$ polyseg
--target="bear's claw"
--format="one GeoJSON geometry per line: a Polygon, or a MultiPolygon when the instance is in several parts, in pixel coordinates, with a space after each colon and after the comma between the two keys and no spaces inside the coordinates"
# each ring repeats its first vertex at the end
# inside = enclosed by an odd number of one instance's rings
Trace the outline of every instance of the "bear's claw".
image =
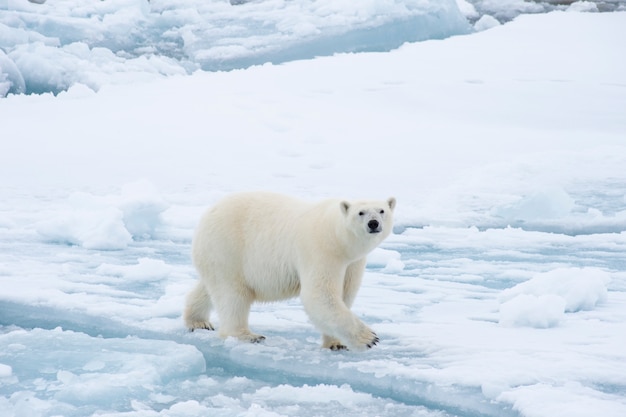
{"type": "Polygon", "coordinates": [[[212,331],[215,330],[215,329],[211,323],[205,322],[197,322],[192,324],[189,328],[189,332],[194,332],[195,329],[200,329],[212,331]]]}
{"type": "Polygon", "coordinates": [[[330,350],[335,351],[348,350],[347,346],[338,343],[330,346],[329,347],[330,350]]]}
{"type": "Polygon", "coordinates": [[[250,339],[250,342],[253,343],[260,343],[266,339],[266,337],[261,335],[259,335],[255,337],[250,339]]]}
{"type": "Polygon", "coordinates": [[[368,347],[366,348],[371,348],[379,343],[380,339],[379,338],[376,334],[372,332],[374,337],[371,342],[366,345],[368,347]]]}
{"type": "Polygon", "coordinates": [[[224,337],[231,336],[235,337],[240,341],[244,342],[253,343],[254,344],[263,342],[266,338],[265,336],[257,334],[251,333],[241,333],[243,334],[233,335],[221,335],[221,337],[226,338],[224,337]]]}

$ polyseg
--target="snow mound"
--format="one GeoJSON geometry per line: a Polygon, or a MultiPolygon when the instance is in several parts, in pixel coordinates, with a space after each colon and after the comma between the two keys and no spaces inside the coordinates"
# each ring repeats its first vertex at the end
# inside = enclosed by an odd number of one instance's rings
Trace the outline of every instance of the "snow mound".
{"type": "Polygon", "coordinates": [[[105,263],[101,264],[95,271],[100,274],[121,277],[128,280],[141,282],[144,281],[152,281],[166,278],[171,272],[172,268],[166,264],[162,259],[140,258],[137,264],[133,265],[117,265],[105,263]]]}
{"type": "Polygon", "coordinates": [[[599,11],[598,7],[595,2],[589,1],[579,1],[572,3],[567,9],[567,11],[576,12],[597,12],[599,11]]]}
{"type": "Polygon", "coordinates": [[[401,254],[396,251],[379,248],[375,248],[367,257],[367,263],[368,267],[382,268],[382,272],[389,273],[401,273],[405,266],[401,259],[401,254]]]}
{"type": "Polygon", "coordinates": [[[47,241],[72,245],[78,245],[88,249],[109,250],[124,249],[132,240],[132,236],[123,225],[123,213],[115,207],[98,204],[97,199],[90,195],[78,193],[73,195],[68,199],[69,207],[65,208],[49,219],[41,221],[37,229],[38,233],[47,241]]]}
{"type": "Polygon", "coordinates": [[[7,53],[0,57],[0,93],[27,93],[60,92],[79,82],[95,90],[106,83],[129,82],[144,79],[192,72],[198,69],[211,70],[229,70],[269,62],[276,63],[343,52],[384,51],[396,48],[406,42],[445,37],[470,32],[471,27],[459,10],[455,0],[393,0],[358,2],[323,0],[279,0],[227,2],[222,0],[193,1],[189,0],[117,0],[85,3],[75,0],[61,0],[37,5],[26,2],[11,2],[8,10],[0,14],[0,49],[7,53]]]}
{"type": "Polygon", "coordinates": [[[12,370],[11,366],[0,363],[0,378],[6,378],[11,376],[12,374],[12,370]]]}
{"type": "Polygon", "coordinates": [[[500,25],[499,21],[493,17],[489,15],[483,15],[474,25],[474,29],[477,31],[482,31],[496,27],[500,25]]]}
{"type": "Polygon", "coordinates": [[[119,209],[122,210],[124,226],[135,239],[140,238],[150,238],[155,235],[156,229],[161,222],[160,214],[169,207],[159,194],[157,188],[150,182],[143,180],[123,185],[118,205],[119,209]]]}
{"type": "Polygon", "coordinates": [[[560,268],[547,272],[538,274],[530,280],[503,291],[500,296],[500,324],[507,326],[525,326],[541,328],[556,327],[564,317],[564,313],[571,313],[583,310],[592,310],[600,303],[606,300],[608,290],[607,286],[611,280],[610,274],[597,268],[560,268]]]}
{"type": "Polygon", "coordinates": [[[137,240],[154,237],[157,228],[161,223],[160,214],[167,209],[167,205],[161,198],[153,185],[145,180],[123,186],[121,195],[97,196],[87,193],[77,192],[69,196],[65,205],[58,208],[47,218],[39,222],[37,231],[45,240],[54,242],[81,246],[87,249],[110,250],[117,250],[126,248],[133,240],[137,240]]]}
{"type": "Polygon", "coordinates": [[[502,227],[511,226],[531,230],[571,234],[569,235],[615,232],[626,230],[626,210],[623,210],[623,198],[618,192],[611,197],[612,201],[607,198],[599,208],[589,205],[588,191],[579,191],[571,194],[560,187],[545,187],[514,197],[514,202],[498,203],[486,211],[488,217],[482,220],[488,227],[502,227]]]}
{"type": "MultiPolygon", "coordinates": [[[[0,50],[0,97],[3,97],[10,93],[15,94],[25,93],[25,82],[21,73],[15,64],[5,53],[1,48],[0,50]]],[[[0,32],[0,38],[2,33],[0,32]]]]}
{"type": "Polygon", "coordinates": [[[521,294],[503,303],[500,307],[500,319],[499,321],[501,325],[514,327],[519,326],[524,327],[547,328],[554,327],[558,325],[564,317],[565,301],[562,297],[555,295],[544,295],[538,296],[526,294],[521,294]]]}
{"type": "Polygon", "coordinates": [[[521,222],[538,221],[561,218],[565,217],[573,210],[575,205],[574,201],[566,191],[559,187],[543,189],[522,197],[516,202],[512,204],[494,209],[492,214],[503,218],[513,224],[521,222]]]}

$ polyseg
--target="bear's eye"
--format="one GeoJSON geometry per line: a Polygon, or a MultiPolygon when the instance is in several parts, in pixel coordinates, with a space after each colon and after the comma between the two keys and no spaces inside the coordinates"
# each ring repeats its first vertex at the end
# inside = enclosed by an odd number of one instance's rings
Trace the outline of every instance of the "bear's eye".
{"type": "Polygon", "coordinates": [[[385,211],[381,209],[380,212],[380,214],[384,214],[385,211]]]}
{"type": "Polygon", "coordinates": [[[358,214],[359,216],[363,216],[365,213],[362,211],[361,210],[358,214]]]}

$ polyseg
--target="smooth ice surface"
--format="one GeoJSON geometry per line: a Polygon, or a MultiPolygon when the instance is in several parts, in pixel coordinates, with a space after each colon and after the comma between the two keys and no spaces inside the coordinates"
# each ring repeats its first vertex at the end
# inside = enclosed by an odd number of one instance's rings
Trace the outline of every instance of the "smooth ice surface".
{"type": "Polygon", "coordinates": [[[97,93],[82,84],[55,95],[9,95],[0,102],[0,416],[320,416],[586,416],[623,417],[626,413],[626,246],[626,60],[621,39],[626,39],[626,13],[559,12],[528,16],[470,35],[408,44],[389,52],[345,54],[228,72],[206,72],[104,85],[97,93]],[[365,280],[352,310],[377,331],[382,343],[365,353],[324,351],[298,300],[253,306],[251,328],[267,337],[261,345],[219,339],[214,332],[186,332],[180,319],[185,296],[196,280],[189,254],[193,229],[205,208],[230,192],[264,188],[305,198],[398,198],[395,233],[369,257],[365,280]]]}

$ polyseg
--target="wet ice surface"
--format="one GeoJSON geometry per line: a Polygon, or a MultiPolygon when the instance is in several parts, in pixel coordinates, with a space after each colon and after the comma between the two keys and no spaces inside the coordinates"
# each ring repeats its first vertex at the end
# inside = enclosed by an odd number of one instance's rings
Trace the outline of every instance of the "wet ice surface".
{"type": "Polygon", "coordinates": [[[624,14],[555,13],[524,17],[500,27],[469,36],[412,44],[388,53],[343,55],[225,73],[198,73],[164,80],[108,86],[97,93],[81,85],[55,96],[10,96],[0,101],[3,152],[0,161],[0,412],[8,416],[273,416],[364,415],[397,416],[622,416],[626,414],[626,257],[626,150],[624,143],[625,64],[619,40],[626,36],[624,14]],[[185,295],[197,279],[189,258],[192,232],[204,208],[233,191],[267,189],[306,198],[398,198],[395,233],[369,257],[365,280],[353,310],[380,335],[381,344],[364,353],[324,351],[298,300],[253,306],[251,328],[267,337],[265,343],[250,345],[218,338],[214,332],[187,332],[180,319],[185,295]]]}
{"type": "Polygon", "coordinates": [[[254,415],[263,411],[273,415],[315,415],[341,412],[346,415],[423,415],[428,416],[519,415],[510,407],[513,401],[522,415],[528,415],[523,393],[546,395],[544,407],[563,407],[561,398],[581,398],[613,416],[623,411],[624,370],[620,345],[624,334],[625,272],[623,253],[626,240],[622,234],[573,237],[512,229],[492,230],[429,228],[411,229],[393,237],[374,256],[354,310],[380,334],[381,344],[365,354],[323,351],[319,347],[319,336],[308,322],[298,300],[253,307],[251,327],[268,338],[263,344],[249,345],[230,340],[222,341],[212,332],[187,333],[182,327],[180,312],[184,294],[193,282],[192,270],[179,254],[189,251],[189,242],[145,241],[131,245],[122,252],[93,252],[79,247],[32,243],[12,252],[20,266],[5,262],[2,308],[1,363],[5,365],[0,406],[6,415],[135,415],[140,416],[209,413],[217,415],[254,415]],[[528,302],[503,308],[527,292],[523,285],[534,284],[534,289],[553,298],[547,303],[538,295],[531,311],[528,302]],[[545,278],[555,274],[560,284],[548,291],[545,278]],[[564,305],[570,300],[579,307],[569,310],[564,305]],[[601,296],[590,296],[589,286],[601,296]]]}

